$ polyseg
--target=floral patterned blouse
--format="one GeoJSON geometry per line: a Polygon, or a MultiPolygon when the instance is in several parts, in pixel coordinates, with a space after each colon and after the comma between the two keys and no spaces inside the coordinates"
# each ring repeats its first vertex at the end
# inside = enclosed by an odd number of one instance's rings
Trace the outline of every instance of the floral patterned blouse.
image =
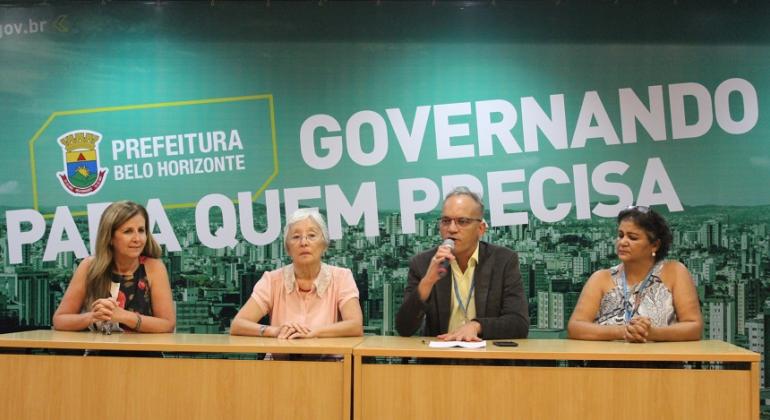
{"type": "MultiPolygon", "coordinates": [[[[676,314],[673,303],[673,297],[670,291],[661,280],[660,275],[663,264],[662,260],[653,267],[649,284],[639,293],[639,289],[644,282],[643,281],[629,288],[629,300],[632,307],[636,307],[635,303],[639,301],[638,308],[633,314],[649,317],[653,325],[658,327],[671,325],[677,322],[676,314]]],[[[625,323],[625,309],[626,305],[623,288],[622,272],[624,268],[622,263],[609,269],[615,286],[605,294],[601,300],[599,311],[594,322],[601,325],[619,325],[625,323]]]]}
{"type": "MultiPolygon", "coordinates": [[[[152,307],[150,287],[150,283],[147,276],[144,264],[145,258],[141,256],[139,265],[132,276],[123,276],[112,272],[112,281],[120,284],[117,300],[120,307],[132,312],[138,313],[142,315],[152,316],[152,307]]],[[[122,328],[131,330],[132,325],[121,324],[122,328]]]]}

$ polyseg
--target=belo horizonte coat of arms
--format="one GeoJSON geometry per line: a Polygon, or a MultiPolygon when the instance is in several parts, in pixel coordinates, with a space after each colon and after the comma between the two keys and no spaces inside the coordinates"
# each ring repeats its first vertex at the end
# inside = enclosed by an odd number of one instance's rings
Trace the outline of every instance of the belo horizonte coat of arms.
{"type": "Polygon", "coordinates": [[[102,137],[100,133],[88,130],[75,130],[58,137],[58,142],[62,148],[65,172],[56,173],[63,186],[70,194],[77,196],[86,196],[96,193],[102,186],[108,169],[99,167],[99,157],[98,144],[102,137]]]}

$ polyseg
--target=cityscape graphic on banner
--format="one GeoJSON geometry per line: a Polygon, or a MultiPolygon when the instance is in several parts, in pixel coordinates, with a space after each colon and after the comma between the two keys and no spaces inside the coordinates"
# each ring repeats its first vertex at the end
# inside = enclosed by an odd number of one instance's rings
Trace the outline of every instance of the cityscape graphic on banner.
{"type": "MultiPolygon", "coordinates": [[[[675,238],[669,258],[681,261],[688,267],[696,284],[704,318],[703,339],[723,340],[763,354],[761,374],[762,388],[767,387],[764,353],[770,315],[768,276],[770,265],[769,207],[689,207],[685,212],[666,214],[675,238]]],[[[490,228],[483,239],[519,252],[524,289],[528,297],[531,322],[530,338],[565,338],[567,321],[575,306],[583,285],[593,271],[617,264],[614,245],[616,225],[613,219],[571,220],[547,224],[531,218],[527,225],[490,228]]],[[[180,209],[167,212],[184,249],[180,252],[164,252],[163,259],[168,269],[177,310],[177,332],[196,333],[227,333],[231,321],[264,272],[289,263],[281,238],[267,246],[254,246],[243,240],[234,247],[214,250],[200,244],[196,237],[193,209],[180,209]]],[[[400,213],[381,214],[380,236],[366,237],[359,226],[347,226],[341,239],[332,241],[324,257],[326,263],[351,268],[359,289],[366,334],[395,335],[394,318],[402,299],[410,257],[439,243],[437,213],[418,219],[416,235],[401,234],[400,213]]],[[[60,253],[55,261],[42,262],[43,242],[23,246],[23,264],[9,265],[5,224],[0,232],[0,253],[3,257],[0,275],[0,332],[50,328],[52,315],[61,299],[77,263],[72,253],[60,253]]],[[[76,219],[80,231],[87,231],[87,219],[76,219]]],[[[263,213],[255,216],[257,228],[266,223],[263,213]]]]}

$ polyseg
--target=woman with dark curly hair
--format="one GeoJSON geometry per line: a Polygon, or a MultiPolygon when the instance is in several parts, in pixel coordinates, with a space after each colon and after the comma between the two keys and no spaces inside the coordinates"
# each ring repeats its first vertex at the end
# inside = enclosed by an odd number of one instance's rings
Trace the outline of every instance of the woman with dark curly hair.
{"type": "Polygon", "coordinates": [[[639,343],[649,341],[681,341],[700,340],[703,324],[697,293],[691,275],[685,266],[679,262],[665,260],[672,241],[672,234],[664,218],[652,209],[644,206],[632,206],[620,212],[617,218],[618,224],[616,251],[621,263],[615,267],[595,272],[586,283],[568,325],[569,338],[587,340],[622,340],[639,343]]]}

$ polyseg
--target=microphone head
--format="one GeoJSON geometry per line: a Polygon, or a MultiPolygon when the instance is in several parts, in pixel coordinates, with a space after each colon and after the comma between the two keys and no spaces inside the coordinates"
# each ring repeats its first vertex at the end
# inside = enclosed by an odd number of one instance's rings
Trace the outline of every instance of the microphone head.
{"type": "Polygon", "coordinates": [[[449,238],[448,238],[444,240],[441,246],[444,246],[450,248],[450,250],[454,250],[455,246],[455,243],[453,239],[449,238]]]}

